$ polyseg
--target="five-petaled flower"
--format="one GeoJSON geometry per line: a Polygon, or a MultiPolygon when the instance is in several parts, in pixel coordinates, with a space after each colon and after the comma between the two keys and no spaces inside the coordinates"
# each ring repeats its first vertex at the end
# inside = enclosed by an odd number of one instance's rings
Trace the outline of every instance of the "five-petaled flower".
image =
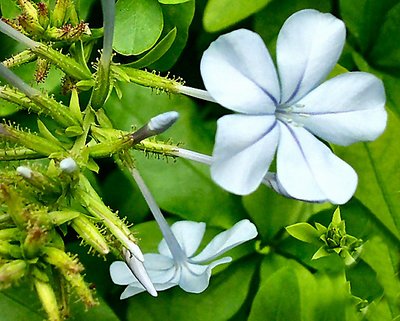
{"type": "MultiPolygon", "coordinates": [[[[256,226],[246,219],[237,223],[231,228],[215,236],[207,246],[198,254],[194,255],[199,247],[205,231],[206,224],[202,222],[180,221],[171,226],[172,235],[178,243],[170,242],[174,240],[164,238],[160,243],[158,247],[159,254],[154,253],[144,254],[144,264],[148,274],[157,291],[165,290],[177,285],[187,292],[195,293],[199,293],[203,291],[208,287],[211,271],[215,266],[232,261],[230,257],[226,257],[212,261],[227,251],[257,236],[256,226]]],[[[146,290],[134,276],[126,263],[121,261],[115,261],[110,267],[110,272],[113,282],[120,285],[128,285],[125,290],[121,295],[122,300],[146,290]]]]}
{"type": "Polygon", "coordinates": [[[322,83],[336,64],[345,42],[345,27],[342,21],[329,14],[324,14],[314,10],[303,10],[294,14],[286,20],[277,38],[277,72],[269,53],[262,40],[257,34],[243,29],[234,31],[220,37],[205,51],[201,63],[201,73],[207,90],[215,101],[227,108],[239,113],[219,118],[211,170],[211,175],[216,182],[228,191],[243,195],[253,192],[263,180],[275,180],[269,184],[286,196],[309,201],[328,201],[339,204],[347,202],[354,193],[357,185],[357,175],[349,165],[333,154],[329,147],[315,137],[340,145],[347,145],[360,141],[370,141],[376,139],[386,127],[385,95],[382,82],[373,75],[363,72],[351,72],[342,74],[322,83]],[[276,176],[268,172],[277,149],[276,176]]]}

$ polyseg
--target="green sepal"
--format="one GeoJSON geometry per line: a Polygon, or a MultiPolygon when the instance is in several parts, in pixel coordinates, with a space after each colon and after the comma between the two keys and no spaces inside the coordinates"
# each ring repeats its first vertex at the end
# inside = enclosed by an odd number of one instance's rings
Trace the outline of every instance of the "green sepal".
{"type": "Polygon", "coordinates": [[[65,133],[67,137],[74,137],[82,135],[84,132],[81,126],[70,126],[65,129],[65,133]]]}
{"type": "Polygon", "coordinates": [[[37,122],[39,131],[41,135],[42,136],[50,141],[55,144],[62,146],[62,145],[59,141],[48,129],[40,119],[38,119],[37,122]]]}
{"type": "Polygon", "coordinates": [[[319,243],[320,237],[321,234],[314,227],[307,223],[301,222],[303,223],[297,223],[286,227],[286,231],[292,236],[304,242],[310,243],[314,244],[319,243]]]}
{"type": "Polygon", "coordinates": [[[325,246],[321,246],[314,254],[312,257],[312,260],[315,260],[323,257],[331,255],[330,254],[330,253],[326,251],[325,246]]]}

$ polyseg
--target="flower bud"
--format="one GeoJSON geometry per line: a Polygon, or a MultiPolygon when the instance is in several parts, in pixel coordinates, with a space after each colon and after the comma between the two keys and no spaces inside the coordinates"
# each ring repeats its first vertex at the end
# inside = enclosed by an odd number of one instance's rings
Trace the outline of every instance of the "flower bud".
{"type": "Polygon", "coordinates": [[[24,276],[27,271],[27,264],[22,260],[14,260],[9,262],[8,262],[0,266],[0,288],[4,289],[5,288],[9,287],[14,283],[19,281],[24,276]]]}
{"type": "Polygon", "coordinates": [[[110,250],[105,239],[96,226],[92,222],[82,215],[79,216],[73,219],[71,226],[82,238],[86,242],[91,246],[99,253],[103,255],[109,254],[110,250]]]}
{"type": "Polygon", "coordinates": [[[34,279],[34,283],[36,291],[41,302],[43,307],[47,313],[49,321],[61,321],[59,310],[55,293],[52,287],[48,281],[47,276],[42,272],[37,269],[35,269],[36,274],[34,279]]]}
{"type": "Polygon", "coordinates": [[[60,169],[64,172],[70,174],[71,174],[77,171],[78,170],[78,166],[73,158],[69,157],[64,159],[60,162],[60,169]]]}

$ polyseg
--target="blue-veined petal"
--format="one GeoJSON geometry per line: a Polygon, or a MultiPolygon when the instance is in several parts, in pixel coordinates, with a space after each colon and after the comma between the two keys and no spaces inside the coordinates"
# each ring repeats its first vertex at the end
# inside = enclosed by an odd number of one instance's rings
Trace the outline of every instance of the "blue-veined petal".
{"type": "Polygon", "coordinates": [[[281,85],[281,104],[292,104],[298,100],[321,83],[333,68],[338,60],[345,42],[345,27],[343,22],[332,15],[328,13],[321,13],[315,10],[308,9],[297,12],[288,18],[284,24],[278,36],[277,45],[277,57],[278,69],[281,85]]]}
{"type": "Polygon", "coordinates": [[[258,233],[255,225],[248,220],[244,219],[235,224],[232,228],[220,233],[213,238],[210,242],[199,254],[189,260],[194,263],[204,263],[210,261],[226,252],[227,251],[243,243],[256,237],[258,233]]]}
{"type": "Polygon", "coordinates": [[[253,116],[236,114],[224,116],[218,120],[218,126],[216,136],[216,140],[213,153],[213,162],[211,166],[211,175],[214,181],[225,189],[236,194],[243,195],[251,193],[259,186],[271,163],[274,156],[279,137],[279,127],[274,116],[263,115],[253,116]]]}
{"type": "Polygon", "coordinates": [[[281,132],[277,155],[277,177],[279,181],[288,194],[295,198],[305,200],[314,201],[324,199],[336,204],[341,204],[347,202],[354,193],[357,185],[357,176],[354,170],[345,162],[333,154],[329,148],[316,138],[304,128],[292,126],[281,122],[281,132]]]}
{"type": "Polygon", "coordinates": [[[301,107],[294,108],[293,115],[294,120],[300,122],[310,131],[316,135],[330,142],[341,145],[348,145],[360,141],[370,141],[376,139],[384,130],[386,126],[387,114],[384,108],[385,104],[385,92],[382,82],[372,74],[361,72],[353,72],[340,75],[325,82],[311,92],[296,104],[301,107]]]}
{"type": "Polygon", "coordinates": [[[216,101],[223,106],[232,110],[248,114],[270,114],[274,113],[275,107],[280,98],[280,93],[279,84],[275,68],[269,53],[263,41],[259,35],[251,31],[243,29],[240,29],[219,37],[203,54],[200,67],[202,77],[207,90],[216,101]]]}
{"type": "MultiPolygon", "coordinates": [[[[171,229],[186,257],[191,256],[198,248],[203,237],[205,231],[206,225],[202,222],[184,221],[180,221],[175,223],[171,227],[171,229]]],[[[161,254],[172,257],[170,250],[164,238],[160,243],[158,249],[161,254]]]]}

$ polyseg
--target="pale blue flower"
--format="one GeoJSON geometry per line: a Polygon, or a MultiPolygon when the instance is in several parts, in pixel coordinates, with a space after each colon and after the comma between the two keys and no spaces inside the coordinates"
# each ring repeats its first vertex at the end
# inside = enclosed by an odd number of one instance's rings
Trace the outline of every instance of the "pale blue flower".
{"type": "MultiPolygon", "coordinates": [[[[202,222],[182,221],[177,222],[171,226],[172,233],[161,241],[158,247],[159,253],[144,254],[144,266],[156,290],[159,291],[165,290],[178,285],[186,292],[199,293],[203,291],[208,287],[212,269],[218,265],[230,262],[232,257],[216,258],[236,246],[256,237],[257,233],[256,227],[250,221],[245,219],[235,224],[232,228],[217,235],[211,241],[199,254],[195,254],[199,247],[202,239],[205,232],[206,224],[202,222]]],[[[111,264],[110,269],[111,277],[114,283],[121,285],[127,285],[126,289],[121,295],[121,300],[134,295],[146,291],[142,285],[135,277],[125,261],[116,261],[111,264]]],[[[169,235],[164,230],[163,235],[169,235]]]]}
{"type": "Polygon", "coordinates": [[[256,33],[243,29],[234,31],[218,38],[204,53],[201,63],[201,73],[207,91],[216,102],[238,113],[219,118],[211,167],[212,178],[221,186],[231,192],[242,195],[251,193],[264,181],[281,193],[294,198],[310,201],[328,201],[339,204],[347,202],[354,193],[357,185],[357,175],[349,165],[333,154],[329,147],[314,136],[338,145],[347,145],[360,141],[373,141],[384,131],[387,119],[384,88],[381,81],[371,74],[363,72],[351,72],[342,74],[322,83],[337,63],[345,42],[345,27],[342,21],[329,14],[324,14],[314,10],[301,10],[287,19],[278,35],[276,56],[277,68],[262,40],[256,33]],[[267,173],[276,154],[276,173],[267,173]]]}

